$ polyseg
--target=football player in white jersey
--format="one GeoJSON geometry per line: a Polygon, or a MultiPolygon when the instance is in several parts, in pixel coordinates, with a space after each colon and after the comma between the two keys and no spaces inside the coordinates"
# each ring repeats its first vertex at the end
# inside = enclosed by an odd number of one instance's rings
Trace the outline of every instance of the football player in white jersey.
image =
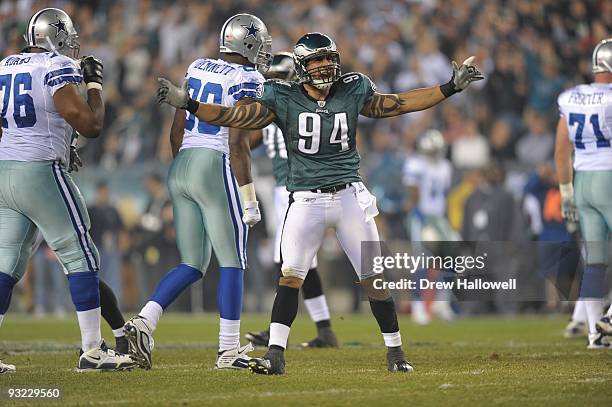
{"type": "MultiPolygon", "coordinates": [[[[404,168],[404,183],[409,189],[412,210],[409,219],[409,228],[411,240],[417,253],[427,249],[419,242],[434,241],[454,241],[459,240],[458,234],[454,232],[447,219],[447,196],[452,182],[452,165],[444,156],[446,149],[444,138],[438,130],[430,129],[419,138],[417,144],[418,153],[407,159],[404,168]]],[[[455,316],[450,306],[450,290],[442,290],[437,293],[437,297],[431,310],[444,320],[452,320],[455,316]]],[[[419,324],[426,324],[430,322],[430,317],[420,296],[412,301],[412,319],[419,324]]],[[[426,273],[428,270],[420,270],[419,273],[426,273]]]]}
{"type": "MultiPolygon", "coordinates": [[[[212,125],[181,109],[177,108],[170,136],[174,159],[168,175],[168,186],[172,202],[181,263],[164,276],[150,299],[137,316],[126,323],[125,328],[133,357],[147,370],[151,367],[152,334],[164,310],[189,286],[202,277],[208,266],[213,249],[219,262],[218,306],[220,315],[219,349],[215,368],[247,368],[248,357],[247,352],[253,349],[252,345],[240,346],[240,318],[243,295],[243,275],[247,265],[246,253],[247,229],[261,219],[252,179],[239,179],[239,188],[230,165],[229,146],[230,129],[212,125]]],[[[271,38],[264,23],[258,17],[248,14],[238,14],[225,21],[220,34],[220,50],[223,59],[199,58],[191,64],[186,73],[184,87],[194,99],[204,102],[221,104],[230,107],[246,99],[255,97],[255,90],[264,79],[261,73],[266,71],[271,61],[271,38]]]]}
{"type": "Polygon", "coordinates": [[[608,260],[607,250],[609,235],[612,230],[612,37],[598,43],[592,54],[593,83],[579,85],[563,92],[558,98],[560,117],[557,128],[555,154],[555,158],[562,199],[562,213],[564,218],[574,221],[577,213],[586,251],[586,265],[582,281],[579,298],[583,303],[586,310],[589,331],[588,349],[607,348],[609,344],[603,335],[612,333],[610,322],[612,307],[608,310],[606,317],[600,321],[603,305],[603,298],[606,293],[605,277],[608,260]]]}
{"type": "MultiPolygon", "coordinates": [[[[289,204],[289,192],[286,188],[288,171],[287,158],[287,150],[282,132],[276,123],[272,123],[260,132],[253,132],[250,142],[251,149],[255,148],[263,143],[273,166],[273,173],[276,183],[274,194],[274,207],[276,222],[276,232],[274,248],[274,263],[279,271],[281,267],[281,255],[280,250],[283,225],[289,204]]],[[[317,328],[317,337],[300,345],[304,347],[316,348],[333,347],[338,347],[337,338],[331,327],[331,321],[329,309],[317,268],[317,259],[315,255],[302,287],[302,292],[305,305],[310,316],[317,328]]],[[[265,75],[266,79],[274,79],[288,81],[292,81],[296,79],[292,54],[288,52],[280,52],[274,55],[270,68],[265,75]]],[[[265,330],[258,332],[249,332],[244,336],[256,346],[268,346],[270,330],[265,330]]]]}
{"type": "Polygon", "coordinates": [[[84,200],[67,171],[69,151],[73,129],[88,137],[97,137],[101,132],[104,116],[104,104],[102,94],[102,63],[93,56],[82,58],[80,66],[76,60],[79,49],[76,31],[69,16],[60,9],[48,8],[35,13],[29,22],[25,36],[27,46],[21,53],[9,56],[0,62],[0,115],[2,131],[0,145],[0,242],[0,323],[8,308],[13,286],[23,276],[37,227],[67,272],[71,296],[76,308],[82,339],[82,348],[78,363],[78,370],[86,371],[130,369],[136,365],[130,357],[107,349],[100,332],[100,301],[98,285],[99,258],[98,252],[89,235],[90,224],[84,200]],[[87,87],[87,101],[82,99],[78,86],[84,81],[87,87]]]}

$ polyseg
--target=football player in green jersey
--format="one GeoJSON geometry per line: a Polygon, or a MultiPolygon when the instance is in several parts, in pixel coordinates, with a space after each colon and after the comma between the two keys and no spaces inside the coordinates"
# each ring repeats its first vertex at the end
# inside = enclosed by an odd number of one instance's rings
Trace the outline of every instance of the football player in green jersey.
{"type": "MultiPolygon", "coordinates": [[[[287,161],[288,155],[282,131],[274,122],[259,132],[253,132],[250,138],[250,147],[254,148],[262,144],[265,146],[267,154],[273,165],[272,171],[275,179],[276,185],[274,192],[274,209],[277,227],[276,232],[274,250],[274,262],[281,271],[281,265],[280,244],[285,216],[289,203],[289,192],[286,188],[288,171],[287,161]]],[[[301,343],[303,347],[317,348],[338,346],[337,338],[331,327],[331,322],[328,304],[322,288],[321,280],[317,270],[317,258],[315,254],[307,275],[301,288],[306,308],[311,318],[315,322],[317,329],[317,337],[308,342],[301,343]]],[[[286,52],[278,52],[273,58],[270,68],[264,76],[268,79],[279,79],[291,82],[296,79],[292,53],[286,52]]],[[[249,332],[244,336],[256,346],[268,346],[270,331],[266,330],[259,332],[249,332]]]]}
{"type": "MultiPolygon", "coordinates": [[[[358,114],[373,118],[384,118],[427,109],[469,86],[471,82],[483,79],[483,75],[472,65],[474,57],[467,58],[460,66],[453,61],[452,77],[447,84],[392,94],[380,94],[368,77],[360,73],[341,74],[339,54],[331,38],[321,33],[309,33],[300,38],[294,47],[294,60],[298,82],[267,81],[259,89],[252,103],[234,107],[200,103],[190,98],[187,91],[161,78],[158,100],[189,111],[210,124],[251,129],[263,128],[274,121],[283,132],[288,151],[288,168],[287,189],[291,192],[290,203],[284,225],[281,246],[283,260],[281,277],[271,316],[269,350],[263,357],[249,362],[250,371],[263,374],[284,374],[284,352],[291,325],[297,313],[299,289],[302,285],[313,257],[321,245],[327,227],[335,227],[339,241],[350,260],[368,297],[372,311],[378,323],[386,345],[388,370],[395,372],[412,372],[413,368],[407,360],[401,347],[401,338],[393,301],[389,291],[375,288],[382,278],[369,267],[361,265],[361,242],[378,242],[379,238],[374,218],[378,212],[374,200],[361,181],[359,170],[360,157],[356,149],[356,131],[358,114]]],[[[248,140],[242,143],[233,143],[231,155],[249,162],[248,140]]],[[[251,177],[244,164],[236,174],[240,183],[251,177]]]]}

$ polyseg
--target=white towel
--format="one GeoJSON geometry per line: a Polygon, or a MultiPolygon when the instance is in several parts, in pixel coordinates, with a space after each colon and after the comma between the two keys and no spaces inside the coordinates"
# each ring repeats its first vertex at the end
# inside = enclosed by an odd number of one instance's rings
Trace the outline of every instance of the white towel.
{"type": "Polygon", "coordinates": [[[366,223],[372,219],[379,214],[376,203],[376,197],[370,193],[366,187],[363,182],[356,182],[352,184],[355,188],[357,201],[358,200],[359,207],[364,211],[366,223]]]}

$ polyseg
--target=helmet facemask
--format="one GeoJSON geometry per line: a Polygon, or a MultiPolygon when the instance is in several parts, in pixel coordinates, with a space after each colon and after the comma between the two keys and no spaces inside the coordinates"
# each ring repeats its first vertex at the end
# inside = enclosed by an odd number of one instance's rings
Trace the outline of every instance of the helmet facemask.
{"type": "Polygon", "coordinates": [[[254,60],[249,62],[255,63],[256,68],[261,74],[265,74],[268,70],[272,62],[273,56],[271,51],[272,47],[272,37],[268,34],[261,34],[262,38],[261,44],[254,60]]]}
{"type": "Polygon", "coordinates": [[[310,55],[299,62],[302,73],[300,82],[309,84],[321,90],[329,89],[335,81],[339,79],[341,75],[340,59],[338,51],[328,51],[326,50],[321,52],[310,55]],[[328,57],[332,60],[329,64],[308,69],[308,63],[311,61],[320,59],[328,57]]]}

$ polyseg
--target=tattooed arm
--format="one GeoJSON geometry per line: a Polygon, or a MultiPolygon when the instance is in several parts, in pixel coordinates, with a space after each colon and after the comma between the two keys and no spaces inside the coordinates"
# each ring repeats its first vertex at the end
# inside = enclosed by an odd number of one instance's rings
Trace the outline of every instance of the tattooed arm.
{"type": "Polygon", "coordinates": [[[166,79],[159,78],[158,103],[167,103],[177,108],[187,110],[202,120],[212,125],[248,129],[259,129],[264,128],[272,122],[275,118],[275,113],[264,105],[256,101],[248,104],[240,104],[230,107],[214,104],[200,103],[190,98],[187,88],[187,82],[185,82],[181,88],[176,86],[166,79]]]}
{"type": "Polygon", "coordinates": [[[274,121],[276,114],[258,101],[254,101],[249,104],[237,105],[230,107],[212,104],[199,103],[199,105],[194,113],[201,120],[203,120],[210,124],[228,127],[235,127],[245,129],[260,129],[264,128],[274,121]]]}
{"type": "Polygon", "coordinates": [[[374,93],[365,103],[361,111],[364,116],[375,118],[391,117],[411,112],[423,110],[427,109],[439,103],[446,98],[467,88],[472,82],[484,79],[482,74],[473,64],[475,57],[471,56],[460,65],[452,61],[453,74],[449,82],[440,86],[418,89],[413,90],[396,94],[384,94],[374,93]]]}
{"type": "Polygon", "coordinates": [[[446,98],[438,86],[434,87],[413,90],[396,94],[386,94],[374,93],[365,103],[360,113],[365,116],[373,118],[380,118],[391,117],[411,112],[427,109],[439,103],[446,98]]]}

